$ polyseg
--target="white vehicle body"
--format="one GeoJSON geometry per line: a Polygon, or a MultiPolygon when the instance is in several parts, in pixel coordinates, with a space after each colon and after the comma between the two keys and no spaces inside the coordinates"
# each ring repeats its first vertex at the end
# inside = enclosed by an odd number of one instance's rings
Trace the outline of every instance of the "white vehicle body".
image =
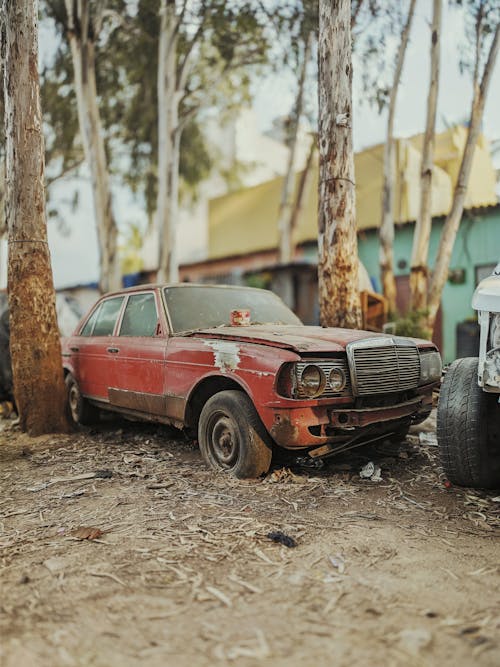
{"type": "Polygon", "coordinates": [[[472,306],[478,313],[478,320],[480,327],[479,361],[478,368],[478,384],[487,392],[500,393],[500,262],[496,267],[492,275],[481,281],[475,291],[472,301],[472,306]]]}

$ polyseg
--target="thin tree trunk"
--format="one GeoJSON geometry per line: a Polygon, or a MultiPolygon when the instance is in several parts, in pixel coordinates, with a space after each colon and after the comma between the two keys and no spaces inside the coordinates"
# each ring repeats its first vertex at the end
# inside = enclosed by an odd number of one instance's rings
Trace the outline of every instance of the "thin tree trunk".
{"type": "Polygon", "coordinates": [[[479,134],[486,99],[499,48],[500,24],[497,25],[479,87],[476,82],[473,98],[468,133],[457,181],[455,187],[451,209],[446,218],[442,232],[435,266],[429,288],[428,301],[428,325],[431,330],[434,328],[435,320],[439,306],[443,289],[446,281],[453,248],[463,211],[474,154],[479,134]]]}
{"type": "Polygon", "coordinates": [[[350,328],[360,328],[362,320],[358,282],[358,265],[353,148],[352,141],[352,70],[351,7],[350,0],[319,0],[319,159],[320,167],[319,190],[319,285],[320,321],[323,326],[342,326],[350,328]]]}
{"type": "Polygon", "coordinates": [[[311,142],[304,170],[302,172],[300,177],[296,195],[293,205],[290,220],[290,226],[291,234],[293,234],[297,226],[299,216],[303,207],[303,204],[310,189],[312,179],[313,169],[312,171],[314,156],[317,149],[317,135],[315,135],[311,138],[311,142]]]}
{"type": "Polygon", "coordinates": [[[159,238],[159,262],[158,281],[178,282],[178,274],[176,229],[178,209],[180,133],[178,111],[180,95],[177,89],[177,21],[175,0],[162,0],[160,11],[161,24],[160,29],[157,85],[158,89],[158,190],[156,215],[159,238]]]}
{"type": "MultiPolygon", "coordinates": [[[[5,159],[3,155],[0,158],[0,240],[7,232],[7,223],[5,213],[5,194],[6,196],[5,187],[6,176],[5,171],[5,159]]],[[[3,85],[3,81],[0,85],[4,86],[3,85]]]]}
{"type": "Polygon", "coordinates": [[[65,393],[61,360],[61,350],[56,315],[55,298],[45,216],[44,171],[44,148],[39,93],[38,64],[38,1],[19,3],[4,0],[2,9],[5,22],[5,61],[4,76],[7,184],[6,205],[9,250],[8,273],[8,284],[10,319],[10,344],[15,398],[22,430],[34,435],[69,429],[64,413],[65,393]]]}
{"type": "MultiPolygon", "coordinates": [[[[356,25],[361,8],[362,9],[364,2],[364,0],[355,0],[355,1],[352,7],[351,14],[351,31],[353,31],[356,25]]],[[[351,37],[351,38],[353,42],[353,37],[351,37]]]]}
{"type": "Polygon", "coordinates": [[[68,18],[68,36],[71,50],[74,72],[79,124],[85,156],[90,171],[100,253],[100,286],[101,292],[119,289],[121,285],[121,274],[118,250],[118,232],[112,209],[112,201],[102,125],[97,100],[97,92],[95,76],[95,47],[90,34],[90,9],[88,0],[82,0],[77,11],[73,0],[66,0],[66,7],[68,18]]]}
{"type": "Polygon", "coordinates": [[[415,8],[416,0],[411,0],[406,22],[401,35],[401,40],[397,55],[393,83],[390,93],[387,126],[387,136],[384,151],[382,199],[382,219],[380,229],[380,262],[382,285],[384,295],[387,299],[389,312],[395,313],[396,307],[396,287],[394,275],[394,259],[393,255],[394,233],[394,195],[395,165],[394,122],[397,96],[415,8]]]}
{"type": "Polygon", "coordinates": [[[442,4],[442,0],[433,0],[433,21],[431,31],[431,71],[427,107],[426,126],[423,145],[420,186],[420,206],[414,232],[411,262],[410,284],[411,306],[413,310],[425,310],[427,306],[428,272],[428,254],[432,220],[432,177],[436,114],[439,83],[440,59],[440,43],[442,4]]]}
{"type": "Polygon", "coordinates": [[[278,220],[279,242],[279,259],[281,263],[287,263],[291,261],[294,253],[294,247],[291,226],[291,222],[293,210],[293,200],[295,177],[295,168],[298,134],[303,108],[304,87],[308,62],[310,56],[313,33],[311,32],[308,36],[304,46],[303,60],[299,77],[297,94],[291,131],[291,136],[289,144],[289,154],[287,168],[283,183],[278,220]]]}

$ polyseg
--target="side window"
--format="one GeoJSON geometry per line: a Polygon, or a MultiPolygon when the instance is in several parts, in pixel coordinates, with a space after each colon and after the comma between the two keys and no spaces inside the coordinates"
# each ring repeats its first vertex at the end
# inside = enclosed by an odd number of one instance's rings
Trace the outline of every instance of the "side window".
{"type": "Polygon", "coordinates": [[[94,325],[101,307],[100,304],[94,311],[85,324],[80,333],[80,336],[91,336],[94,325]]]}
{"type": "Polygon", "coordinates": [[[158,318],[155,301],[154,294],[150,293],[131,295],[128,300],[125,310],[119,335],[122,336],[154,336],[157,328],[158,318]]]}
{"type": "Polygon", "coordinates": [[[98,313],[97,318],[92,335],[95,336],[112,336],[115,325],[124,297],[115,297],[102,302],[101,306],[98,313]]]}

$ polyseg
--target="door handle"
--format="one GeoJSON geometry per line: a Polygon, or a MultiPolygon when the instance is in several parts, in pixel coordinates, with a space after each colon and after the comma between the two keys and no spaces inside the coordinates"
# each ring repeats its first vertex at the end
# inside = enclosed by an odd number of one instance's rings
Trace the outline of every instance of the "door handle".
{"type": "Polygon", "coordinates": [[[111,348],[107,348],[107,352],[112,353],[114,354],[119,352],[119,348],[109,347],[111,348]]]}
{"type": "Polygon", "coordinates": [[[72,352],[77,352],[79,351],[79,347],[75,346],[70,347],[70,349],[72,352]]]}

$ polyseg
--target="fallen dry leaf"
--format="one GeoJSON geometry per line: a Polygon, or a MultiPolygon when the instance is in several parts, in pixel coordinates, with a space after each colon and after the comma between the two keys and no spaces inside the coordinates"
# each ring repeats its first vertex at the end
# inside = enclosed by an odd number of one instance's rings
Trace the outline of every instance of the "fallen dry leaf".
{"type": "Polygon", "coordinates": [[[83,540],[87,539],[88,540],[93,540],[98,538],[102,536],[104,532],[99,529],[100,528],[92,527],[81,526],[76,529],[69,534],[74,537],[83,540]]]}

